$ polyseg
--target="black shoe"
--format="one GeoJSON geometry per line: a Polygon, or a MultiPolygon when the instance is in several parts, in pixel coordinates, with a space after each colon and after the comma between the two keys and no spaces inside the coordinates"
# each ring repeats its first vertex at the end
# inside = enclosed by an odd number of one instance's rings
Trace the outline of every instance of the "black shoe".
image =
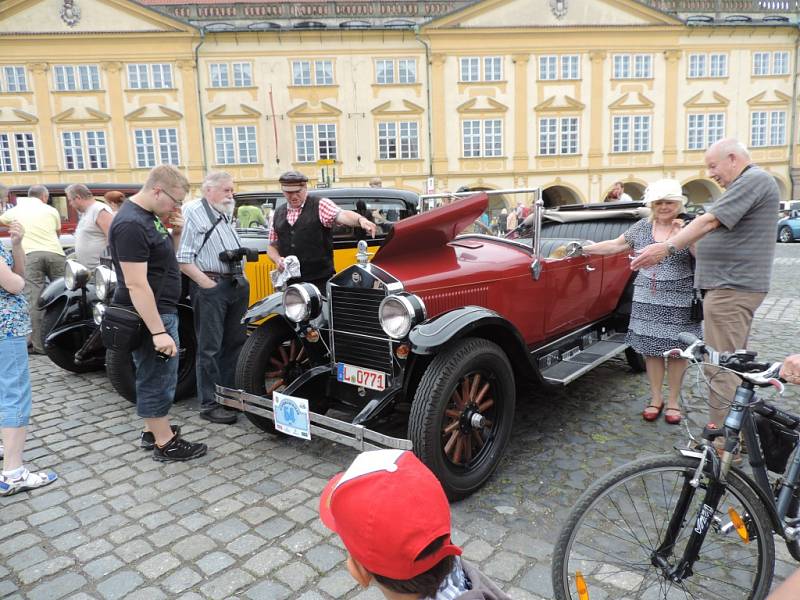
{"type": "Polygon", "coordinates": [[[157,445],[154,446],[153,453],[153,459],[160,462],[187,461],[192,459],[201,457],[207,453],[207,445],[203,443],[192,443],[180,437],[177,433],[163,449],[157,445]]]}
{"type": "MultiPolygon", "coordinates": [[[[154,434],[150,431],[142,431],[140,438],[140,447],[145,450],[153,450],[155,446],[155,441],[154,434]]],[[[180,434],[180,426],[172,425],[171,428],[173,434],[180,434]]]]}
{"type": "Polygon", "coordinates": [[[200,417],[210,422],[222,424],[234,424],[237,420],[237,416],[236,412],[227,410],[223,406],[219,406],[209,410],[200,411],[200,417]]]}

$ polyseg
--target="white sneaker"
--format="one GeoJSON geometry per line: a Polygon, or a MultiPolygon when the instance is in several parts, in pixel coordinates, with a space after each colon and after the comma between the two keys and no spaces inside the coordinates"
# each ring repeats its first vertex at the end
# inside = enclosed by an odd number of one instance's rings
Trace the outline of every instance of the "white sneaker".
{"type": "Polygon", "coordinates": [[[0,496],[6,496],[48,485],[57,479],[57,475],[53,472],[44,472],[32,473],[27,469],[23,469],[21,474],[17,477],[11,478],[0,473],[0,496]]]}

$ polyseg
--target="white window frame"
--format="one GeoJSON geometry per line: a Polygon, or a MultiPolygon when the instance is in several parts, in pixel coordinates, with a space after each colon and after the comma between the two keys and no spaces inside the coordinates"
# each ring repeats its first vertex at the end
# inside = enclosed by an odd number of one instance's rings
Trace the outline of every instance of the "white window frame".
{"type": "Polygon", "coordinates": [[[575,54],[573,55],[561,55],[559,59],[560,63],[560,75],[562,80],[578,80],[581,78],[580,73],[580,55],[575,54]]]}
{"type": "Polygon", "coordinates": [[[229,72],[227,63],[209,63],[209,73],[210,83],[212,88],[225,88],[230,87],[230,83],[229,72]]]}
{"type": "Polygon", "coordinates": [[[688,78],[704,78],[708,76],[708,55],[701,53],[691,53],[688,58],[688,78]]]}
{"type": "Polygon", "coordinates": [[[334,75],[333,61],[329,59],[319,59],[314,61],[314,77],[315,85],[319,86],[324,85],[334,85],[335,80],[334,75]]]}
{"type": "Polygon", "coordinates": [[[314,59],[312,60],[296,60],[292,61],[292,85],[297,86],[310,86],[335,85],[333,61],[330,59],[314,59]]]}
{"type": "Polygon", "coordinates": [[[613,66],[612,79],[649,79],[653,78],[653,56],[650,54],[615,54],[613,57],[613,66]]]}
{"type": "Polygon", "coordinates": [[[578,116],[566,116],[559,119],[559,149],[561,155],[577,155],[580,150],[580,120],[578,116]]]}
{"type": "Polygon", "coordinates": [[[311,86],[312,82],[311,61],[305,60],[296,60],[292,62],[292,86],[311,86]]]}
{"type": "Polygon", "coordinates": [[[401,84],[413,84],[417,82],[417,61],[413,58],[403,58],[398,60],[398,66],[397,71],[398,77],[397,81],[401,84]]]}
{"type": "Polygon", "coordinates": [[[540,55],[538,62],[538,77],[540,81],[550,81],[558,79],[558,55],[540,55]]]}
{"type": "Polygon", "coordinates": [[[752,56],[752,76],[766,76],[770,75],[771,61],[771,52],[762,52],[754,52],[752,56]]]}
{"type": "Polygon", "coordinates": [[[31,172],[38,171],[38,163],[34,133],[26,131],[19,131],[15,132],[0,132],[0,172],[31,172]]]}
{"type": "Polygon", "coordinates": [[[781,146],[786,145],[786,111],[782,110],[776,110],[774,111],[770,111],[769,120],[769,146],[781,146]]]}
{"type": "Polygon", "coordinates": [[[252,87],[254,86],[252,69],[252,64],[249,62],[232,62],[231,66],[233,78],[233,87],[241,88],[252,87]]]}
{"type": "Polygon", "coordinates": [[[574,155],[579,153],[579,134],[580,130],[579,117],[575,116],[565,117],[542,117],[539,121],[539,156],[574,155]]]}
{"type": "Polygon", "coordinates": [[[4,65],[2,69],[2,91],[12,93],[26,92],[29,91],[27,80],[26,69],[24,65],[4,65]]]}
{"type": "Polygon", "coordinates": [[[652,148],[652,115],[633,114],[635,115],[612,115],[612,153],[632,153],[649,152],[652,148]]]}
{"type": "Polygon", "coordinates": [[[724,53],[713,53],[709,55],[709,77],[714,78],[728,78],[728,55],[724,53]]]}
{"type": "Polygon", "coordinates": [[[378,123],[378,146],[379,160],[414,160],[419,159],[419,123],[415,121],[383,121],[378,123]]]}
{"type": "Polygon", "coordinates": [[[460,57],[459,62],[459,82],[476,82],[480,81],[481,73],[480,74],[481,62],[481,57],[471,56],[469,57],[460,57]]]}
{"type": "Polygon", "coordinates": [[[54,78],[54,89],[57,91],[88,91],[101,89],[100,80],[99,69],[98,65],[88,64],[75,65],[69,64],[62,64],[53,66],[54,78]]]}
{"type": "Polygon", "coordinates": [[[395,64],[393,59],[376,59],[375,63],[376,83],[382,85],[395,84],[395,70],[394,68],[395,64]]]}
{"type": "Polygon", "coordinates": [[[62,154],[65,170],[103,170],[110,169],[108,149],[108,136],[104,130],[91,130],[85,131],[75,130],[61,131],[62,154]]]}
{"type": "Polygon", "coordinates": [[[725,113],[689,113],[687,116],[687,150],[704,150],[724,137],[725,125],[725,113]]]}
{"type": "Polygon", "coordinates": [[[174,82],[172,70],[172,65],[169,63],[127,63],[128,89],[174,89],[174,82]]]}
{"type": "Polygon", "coordinates": [[[485,56],[482,61],[483,71],[483,81],[503,81],[503,61],[501,56],[485,56]]]}
{"type": "Polygon", "coordinates": [[[257,129],[255,125],[241,125],[239,126],[215,126],[213,131],[214,137],[215,163],[219,165],[244,164],[258,164],[257,129]]]}
{"type": "Polygon", "coordinates": [[[790,71],[790,54],[786,51],[777,51],[773,52],[771,65],[772,69],[772,75],[788,75],[790,71]]]}
{"type": "Polygon", "coordinates": [[[497,157],[503,155],[503,124],[502,119],[467,119],[462,121],[462,156],[466,158],[487,157],[497,157]]]}
{"type": "Polygon", "coordinates": [[[295,124],[295,145],[296,161],[302,163],[314,163],[318,160],[336,160],[338,148],[337,137],[337,123],[326,123],[301,123],[295,124]]]}
{"type": "Polygon", "coordinates": [[[768,111],[752,111],[750,117],[750,147],[766,147],[767,145],[769,127],[768,124],[768,111]]]}
{"type": "Polygon", "coordinates": [[[151,168],[159,164],[180,165],[180,159],[178,129],[174,127],[165,127],[161,128],[138,128],[133,130],[134,154],[136,158],[137,168],[151,168]]]}

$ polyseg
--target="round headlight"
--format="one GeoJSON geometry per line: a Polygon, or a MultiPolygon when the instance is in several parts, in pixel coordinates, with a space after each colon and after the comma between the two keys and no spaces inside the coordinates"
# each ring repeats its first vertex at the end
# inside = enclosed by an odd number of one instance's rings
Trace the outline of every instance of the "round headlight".
{"type": "Polygon", "coordinates": [[[388,296],[382,301],[379,307],[379,319],[384,332],[393,339],[401,339],[407,336],[413,326],[425,319],[425,307],[420,298],[410,294],[397,294],[388,296]]]}
{"type": "Polygon", "coordinates": [[[96,296],[102,301],[109,301],[114,291],[116,282],[116,276],[113,270],[103,265],[96,267],[95,274],[96,296]]]}
{"type": "Polygon", "coordinates": [[[290,320],[297,323],[313,319],[320,314],[322,301],[320,292],[314,284],[304,283],[290,285],[285,291],[283,297],[283,303],[285,316],[290,320]]]}
{"type": "Polygon", "coordinates": [[[105,311],[105,305],[100,302],[94,304],[92,309],[93,317],[94,322],[98,325],[100,325],[102,320],[103,315],[105,311]]]}
{"type": "Polygon", "coordinates": [[[78,262],[70,259],[66,261],[64,279],[66,288],[73,291],[85,286],[89,278],[89,270],[78,262]]]}

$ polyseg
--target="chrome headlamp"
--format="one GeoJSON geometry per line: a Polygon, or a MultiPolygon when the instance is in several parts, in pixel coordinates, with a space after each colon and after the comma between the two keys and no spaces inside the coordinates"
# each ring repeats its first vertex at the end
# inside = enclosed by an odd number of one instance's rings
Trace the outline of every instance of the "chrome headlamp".
{"type": "Polygon", "coordinates": [[[322,297],[320,292],[317,287],[309,283],[297,283],[289,286],[285,291],[283,297],[283,304],[285,316],[290,320],[297,323],[310,320],[315,318],[320,314],[322,305],[322,297]]]}
{"type": "Polygon", "coordinates": [[[416,295],[404,293],[400,293],[384,297],[379,307],[379,319],[384,332],[393,339],[401,339],[407,336],[413,326],[425,320],[426,316],[426,309],[422,300],[416,295]]]}
{"type": "Polygon", "coordinates": [[[89,270],[77,261],[69,259],[67,260],[65,265],[64,280],[66,288],[73,291],[85,286],[88,281],[90,274],[89,270]]]}
{"type": "Polygon", "coordinates": [[[96,324],[99,325],[101,324],[102,318],[106,308],[102,302],[97,302],[92,306],[93,319],[96,324]]]}
{"type": "Polygon", "coordinates": [[[110,301],[112,295],[113,295],[117,281],[115,272],[110,268],[101,265],[96,268],[95,273],[95,278],[96,294],[99,300],[106,302],[110,301]]]}

